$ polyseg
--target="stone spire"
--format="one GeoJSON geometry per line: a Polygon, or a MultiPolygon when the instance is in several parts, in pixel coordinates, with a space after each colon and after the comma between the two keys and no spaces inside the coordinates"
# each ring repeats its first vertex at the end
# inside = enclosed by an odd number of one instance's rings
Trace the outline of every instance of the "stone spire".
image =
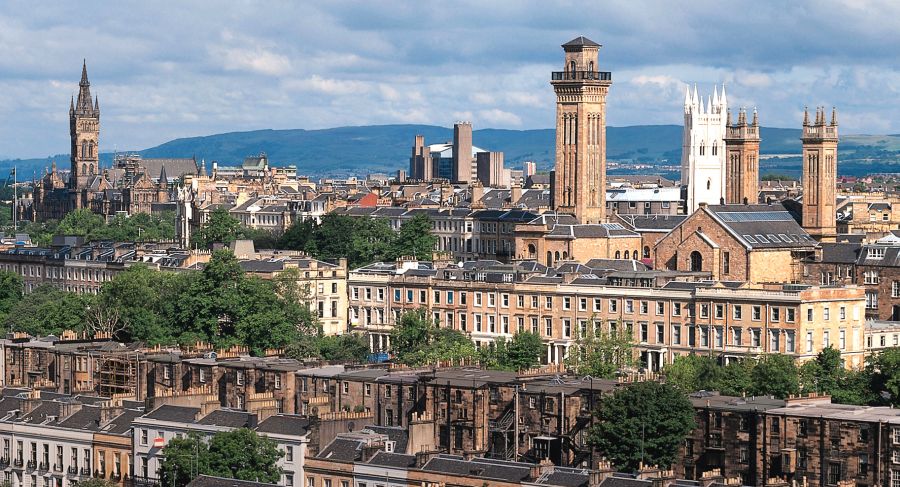
{"type": "Polygon", "coordinates": [[[158,183],[160,187],[164,187],[168,186],[168,181],[166,173],[165,165],[162,165],[159,177],[158,183]]]}
{"type": "Polygon", "coordinates": [[[809,124],[809,118],[808,111],[808,107],[804,107],[804,113],[803,126],[808,126],[809,124]]]}
{"type": "Polygon", "coordinates": [[[86,60],[83,65],[82,76],[79,85],[79,93],[76,105],[76,110],[79,115],[84,115],[91,116],[94,108],[92,102],[93,100],[90,91],[90,84],[86,69],[86,60]]]}
{"type": "Polygon", "coordinates": [[[727,109],[726,112],[726,126],[732,126],[732,114],[730,109],[727,109]]]}
{"type": "Polygon", "coordinates": [[[754,127],[758,127],[759,125],[758,116],[758,112],[756,108],[754,106],[753,115],[752,124],[754,127]]]}
{"type": "Polygon", "coordinates": [[[836,126],[837,124],[837,120],[836,107],[833,107],[832,113],[831,124],[832,126],[836,126]]]}

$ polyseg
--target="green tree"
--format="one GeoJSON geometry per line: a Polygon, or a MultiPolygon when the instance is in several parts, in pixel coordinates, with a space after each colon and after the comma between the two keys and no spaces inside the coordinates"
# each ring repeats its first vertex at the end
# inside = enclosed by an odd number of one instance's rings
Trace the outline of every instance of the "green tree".
{"type": "Polygon", "coordinates": [[[211,248],[214,243],[220,243],[227,245],[234,241],[239,236],[241,228],[240,221],[229,213],[227,209],[217,208],[210,213],[208,220],[194,235],[194,242],[198,247],[211,248]]]}
{"type": "Polygon", "coordinates": [[[792,394],[797,394],[799,390],[799,373],[793,358],[787,355],[779,354],[770,354],[761,358],[751,372],[752,384],[752,394],[757,395],[770,395],[780,398],[785,398],[792,394]]]}
{"type": "Polygon", "coordinates": [[[350,333],[341,335],[324,336],[319,339],[317,344],[318,354],[323,360],[362,362],[366,361],[369,353],[369,346],[365,336],[359,333],[350,333]]]}
{"type": "Polygon", "coordinates": [[[60,221],[56,231],[60,235],[71,235],[84,237],[88,237],[101,229],[105,226],[105,222],[102,216],[94,213],[90,209],[82,208],[71,211],[60,221]]]}
{"type": "MultiPolygon", "coordinates": [[[[634,365],[634,359],[631,335],[628,331],[621,332],[614,329],[609,332],[599,330],[595,327],[587,326],[583,333],[579,332],[574,346],[565,361],[565,365],[580,375],[588,375],[600,378],[612,378],[617,371],[634,365]]],[[[594,321],[589,319],[588,324],[594,321]]]]}
{"type": "MultiPolygon", "coordinates": [[[[77,485],[80,487],[115,487],[119,485],[107,480],[99,478],[90,478],[90,479],[79,481],[77,485]]],[[[1,483],[0,487],[2,487],[1,483]]]]}
{"type": "Polygon", "coordinates": [[[870,389],[877,397],[878,402],[885,404],[891,404],[895,406],[900,406],[900,347],[893,347],[884,349],[878,353],[867,358],[867,364],[866,369],[870,377],[870,389]]]}
{"type": "Polygon", "coordinates": [[[877,401],[869,388],[871,381],[869,370],[849,370],[845,368],[840,352],[830,346],[818,353],[815,360],[806,361],[800,368],[800,375],[803,392],[807,393],[812,392],[827,394],[832,397],[833,402],[847,404],[865,404],[877,401]]]}
{"type": "Polygon", "coordinates": [[[275,464],[283,455],[275,442],[247,428],[240,428],[232,431],[217,433],[211,439],[209,443],[209,468],[211,475],[242,480],[251,480],[264,483],[276,483],[281,479],[282,469],[275,464]]]}
{"type": "Polygon", "coordinates": [[[432,223],[428,217],[424,214],[418,214],[411,219],[404,222],[394,237],[394,241],[390,253],[393,259],[404,256],[412,256],[421,259],[426,259],[430,260],[437,242],[437,237],[431,233],[432,223]]]}
{"type": "Polygon", "coordinates": [[[309,245],[313,238],[318,226],[314,219],[295,220],[292,224],[282,235],[278,240],[278,248],[284,249],[305,251],[314,254],[317,252],[311,252],[309,245]]]}
{"type": "Polygon", "coordinates": [[[162,451],[163,455],[158,472],[160,479],[160,485],[181,487],[185,486],[198,475],[210,473],[209,464],[210,460],[209,447],[198,434],[193,432],[184,437],[176,437],[170,440],[162,451]]]}
{"type": "Polygon", "coordinates": [[[0,317],[5,317],[9,312],[23,297],[24,286],[24,282],[21,276],[17,273],[9,271],[0,271],[0,317]]]}
{"type": "Polygon", "coordinates": [[[531,368],[539,364],[541,356],[545,349],[544,345],[540,337],[530,332],[521,331],[515,334],[511,340],[501,337],[496,340],[488,347],[482,348],[479,353],[479,359],[482,365],[488,368],[513,371],[531,368]]]}
{"type": "Polygon", "coordinates": [[[91,295],[81,295],[62,291],[46,283],[34,289],[23,297],[11,310],[4,320],[4,325],[8,330],[25,332],[33,336],[57,335],[64,330],[83,331],[87,320],[88,307],[95,302],[95,297],[91,295]]]}
{"type": "Polygon", "coordinates": [[[678,450],[685,438],[695,426],[693,405],[681,391],[670,385],[653,381],[647,381],[629,385],[602,399],[598,413],[599,422],[589,431],[589,443],[596,448],[620,470],[635,471],[641,462],[666,468],[675,461],[678,450]]]}
{"type": "Polygon", "coordinates": [[[283,454],[277,447],[277,443],[246,428],[240,428],[231,431],[215,433],[206,443],[196,432],[182,438],[173,438],[163,449],[163,457],[159,471],[161,485],[185,486],[198,475],[207,475],[268,483],[277,483],[283,471],[275,464],[283,454]]]}
{"type": "Polygon", "coordinates": [[[456,330],[437,327],[426,308],[421,308],[403,313],[391,332],[391,345],[395,360],[406,365],[417,366],[434,363],[440,361],[457,362],[475,357],[476,351],[472,341],[464,334],[456,330]]]}
{"type": "Polygon", "coordinates": [[[110,281],[104,283],[98,297],[100,306],[116,310],[122,325],[122,331],[117,338],[125,342],[142,341],[151,345],[172,343],[175,337],[169,319],[165,312],[167,300],[172,299],[172,284],[176,276],[150,269],[144,265],[135,265],[118,274],[110,281]]]}

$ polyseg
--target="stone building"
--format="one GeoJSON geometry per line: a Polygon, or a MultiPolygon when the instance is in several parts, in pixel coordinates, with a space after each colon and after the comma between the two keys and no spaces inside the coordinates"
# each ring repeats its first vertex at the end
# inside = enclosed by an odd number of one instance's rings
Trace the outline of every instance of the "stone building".
{"type": "Polygon", "coordinates": [[[681,168],[681,184],[685,191],[686,213],[691,215],[703,204],[710,205],[721,204],[726,192],[725,143],[726,127],[727,101],[724,87],[720,98],[716,87],[712,96],[705,101],[698,94],[696,85],[692,92],[686,88],[684,107],[684,123],[681,168]]]}
{"type": "Polygon", "coordinates": [[[830,124],[826,120],[825,107],[817,108],[814,122],[810,123],[807,111],[805,111],[801,138],[803,147],[803,165],[802,226],[817,240],[831,242],[835,241],[836,233],[836,185],[838,130],[836,110],[833,110],[830,124]]]}
{"type": "Polygon", "coordinates": [[[719,469],[723,475],[739,477],[742,485],[769,485],[769,479],[778,479],[786,484],[802,483],[811,487],[842,485],[890,485],[900,480],[900,471],[895,460],[900,457],[900,412],[891,408],[831,404],[830,397],[814,395],[777,400],[766,397],[739,398],[701,392],[690,397],[696,411],[697,427],[680,452],[680,458],[675,463],[675,473],[686,478],[699,478],[700,472],[719,469]]]}
{"type": "Polygon", "coordinates": [[[600,44],[581,36],[561,45],[565,52],[564,70],[551,73],[551,82],[557,97],[556,124],[556,150],[553,189],[553,208],[556,212],[574,215],[579,223],[601,223],[606,221],[606,96],[612,81],[610,72],[599,71],[598,56],[600,44]]]}
{"type": "Polygon", "coordinates": [[[757,205],[700,205],[699,210],[690,215],[669,233],[658,241],[654,248],[655,268],[706,273],[714,280],[743,281],[754,283],[786,282],[802,282],[802,271],[801,260],[811,255],[817,250],[818,244],[794,219],[792,215],[781,204],[757,205]]]}
{"type": "Polygon", "coordinates": [[[760,139],[758,114],[754,109],[752,122],[748,123],[746,112],[743,108],[739,110],[737,124],[731,125],[731,114],[729,110],[724,141],[726,152],[726,165],[725,204],[750,204],[759,202],[759,145],[760,139]]]}
{"type": "Polygon", "coordinates": [[[864,291],[858,287],[819,287],[784,285],[753,286],[742,283],[709,281],[687,282],[697,276],[669,271],[598,271],[583,265],[567,264],[556,269],[529,262],[509,265],[485,261],[447,267],[408,261],[395,264],[378,263],[351,272],[348,280],[351,323],[370,336],[374,352],[390,350],[388,338],[394,322],[403,312],[424,307],[430,309],[437,324],[462,331],[481,348],[501,337],[509,339],[520,329],[540,334],[547,348],[542,363],[561,364],[578,338],[589,326],[605,332],[624,330],[633,336],[635,353],[649,370],[657,370],[677,356],[693,353],[713,354],[723,360],[772,353],[784,353],[806,361],[831,344],[842,351],[848,366],[862,364],[864,357],[864,291]]]}

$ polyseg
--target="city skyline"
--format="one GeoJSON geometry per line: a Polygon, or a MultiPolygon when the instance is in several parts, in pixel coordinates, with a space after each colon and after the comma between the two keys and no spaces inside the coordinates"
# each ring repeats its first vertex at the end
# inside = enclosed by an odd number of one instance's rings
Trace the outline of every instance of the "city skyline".
{"type": "Polygon", "coordinates": [[[607,121],[613,126],[680,123],[684,86],[697,82],[704,93],[716,82],[728,84],[730,106],[759,107],[764,126],[799,127],[804,105],[838,105],[845,133],[893,133],[900,127],[888,114],[895,110],[891,96],[900,85],[896,62],[883,47],[892,36],[890,4],[872,10],[857,2],[835,2],[830,9],[809,3],[788,5],[764,4],[747,13],[736,4],[702,3],[676,7],[653,2],[588,6],[565,4],[460,4],[422,7],[408,2],[377,6],[336,3],[324,8],[307,4],[260,9],[248,1],[223,12],[199,2],[166,13],[137,4],[111,9],[92,6],[59,8],[40,13],[15,7],[0,15],[5,34],[0,43],[10,55],[1,62],[7,75],[0,81],[4,137],[0,157],[41,157],[68,151],[64,129],[68,99],[76,90],[81,61],[86,57],[93,88],[105,113],[101,150],[146,148],[179,137],[268,128],[308,128],[395,123],[425,123],[445,126],[456,119],[470,120],[478,127],[523,129],[553,127],[553,96],[548,72],[559,69],[559,44],[582,34],[602,44],[598,69],[614,72],[607,121]]]}

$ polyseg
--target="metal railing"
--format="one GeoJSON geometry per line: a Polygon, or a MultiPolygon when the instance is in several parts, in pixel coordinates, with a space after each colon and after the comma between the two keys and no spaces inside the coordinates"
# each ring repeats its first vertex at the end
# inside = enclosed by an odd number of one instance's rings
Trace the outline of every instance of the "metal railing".
{"type": "Polygon", "coordinates": [[[562,71],[560,72],[552,72],[551,80],[556,81],[611,81],[611,72],[589,71],[562,71]]]}

